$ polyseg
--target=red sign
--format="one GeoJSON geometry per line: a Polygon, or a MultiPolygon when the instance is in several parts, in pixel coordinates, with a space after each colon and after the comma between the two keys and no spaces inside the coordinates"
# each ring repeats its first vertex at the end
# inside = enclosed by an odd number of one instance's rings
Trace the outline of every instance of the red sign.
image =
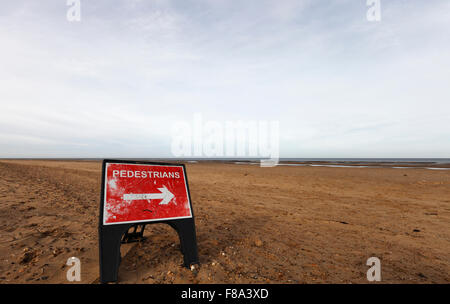
{"type": "Polygon", "coordinates": [[[105,225],[139,222],[147,222],[159,220],[169,220],[192,217],[191,206],[188,193],[184,167],[179,165],[160,165],[121,163],[106,163],[105,172],[103,223],[105,225]]]}

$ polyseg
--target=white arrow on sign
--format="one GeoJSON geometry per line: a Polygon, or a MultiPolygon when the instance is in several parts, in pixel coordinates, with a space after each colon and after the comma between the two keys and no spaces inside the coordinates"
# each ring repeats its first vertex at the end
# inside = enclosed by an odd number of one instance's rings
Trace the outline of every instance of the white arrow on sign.
{"type": "Polygon", "coordinates": [[[174,196],[163,184],[163,187],[158,189],[161,193],[138,194],[134,194],[132,193],[128,194],[124,194],[123,197],[124,200],[145,200],[158,199],[162,199],[162,201],[158,204],[161,205],[166,205],[171,201],[174,196]]]}

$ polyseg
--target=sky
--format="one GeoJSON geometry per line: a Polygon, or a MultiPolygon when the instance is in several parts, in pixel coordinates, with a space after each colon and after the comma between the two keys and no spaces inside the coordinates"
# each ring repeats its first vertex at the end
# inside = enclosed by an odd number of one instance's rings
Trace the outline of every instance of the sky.
{"type": "Polygon", "coordinates": [[[174,125],[183,121],[193,126],[194,115],[199,114],[203,120],[223,124],[227,121],[279,121],[279,157],[345,158],[390,157],[407,158],[450,158],[450,0],[381,0],[381,21],[368,22],[366,0],[308,0],[250,1],[199,0],[195,1],[80,0],[81,21],[69,21],[67,0],[15,1],[0,0],[0,157],[112,157],[131,158],[174,157],[171,147],[174,125]]]}

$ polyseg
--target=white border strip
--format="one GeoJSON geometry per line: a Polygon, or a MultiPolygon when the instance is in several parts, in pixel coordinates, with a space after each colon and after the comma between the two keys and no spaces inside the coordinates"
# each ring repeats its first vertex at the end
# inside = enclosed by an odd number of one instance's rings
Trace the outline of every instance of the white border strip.
{"type": "Polygon", "coordinates": [[[186,175],[184,168],[184,166],[180,165],[160,165],[146,164],[124,163],[118,163],[106,162],[105,167],[104,178],[105,182],[104,187],[103,208],[103,212],[102,216],[103,220],[103,226],[121,224],[133,223],[150,222],[169,220],[181,219],[188,218],[193,218],[192,214],[191,203],[189,193],[187,186],[187,182],[186,175]],[[109,164],[124,165],[144,166],[165,167],[181,167],[183,172],[185,188],[189,206],[190,216],[163,218],[145,220],[127,221],[123,222],[105,223],[106,200],[107,186],[107,176],[109,164]]]}

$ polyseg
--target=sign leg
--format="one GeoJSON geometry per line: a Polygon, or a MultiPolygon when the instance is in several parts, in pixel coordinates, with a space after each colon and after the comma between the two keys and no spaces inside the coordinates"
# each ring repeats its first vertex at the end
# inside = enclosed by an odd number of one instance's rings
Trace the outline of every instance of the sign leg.
{"type": "Polygon", "coordinates": [[[127,224],[125,225],[115,225],[99,227],[99,238],[100,272],[100,279],[101,283],[113,282],[117,281],[118,277],[118,271],[120,263],[121,258],[120,253],[120,249],[122,236],[132,225],[127,224]]]}
{"type": "Polygon", "coordinates": [[[168,224],[176,230],[178,234],[180,241],[181,252],[183,253],[184,259],[184,266],[189,268],[193,264],[199,263],[196,235],[194,219],[192,217],[187,219],[183,219],[175,221],[168,222],[168,224]]]}

